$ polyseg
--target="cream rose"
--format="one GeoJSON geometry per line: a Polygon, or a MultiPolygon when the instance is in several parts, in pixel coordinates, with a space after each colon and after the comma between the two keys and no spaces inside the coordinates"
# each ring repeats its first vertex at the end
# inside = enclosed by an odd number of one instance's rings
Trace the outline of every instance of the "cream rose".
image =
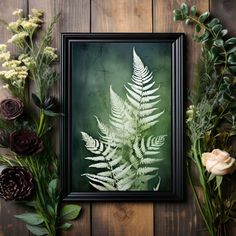
{"type": "Polygon", "coordinates": [[[232,174],[234,171],[236,167],[234,158],[230,157],[229,153],[226,152],[219,149],[215,149],[211,152],[203,153],[202,156],[202,163],[205,167],[206,166],[207,171],[210,172],[215,175],[222,176],[228,174],[232,174]]]}

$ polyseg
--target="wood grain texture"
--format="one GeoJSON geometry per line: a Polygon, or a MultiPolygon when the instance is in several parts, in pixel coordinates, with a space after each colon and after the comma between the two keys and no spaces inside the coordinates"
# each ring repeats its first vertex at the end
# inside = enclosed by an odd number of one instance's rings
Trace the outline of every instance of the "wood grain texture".
{"type": "Polygon", "coordinates": [[[154,5],[153,14],[153,24],[154,32],[183,32],[187,35],[186,53],[187,51],[186,58],[186,67],[188,68],[186,71],[187,78],[186,82],[188,86],[191,86],[193,77],[194,68],[201,52],[200,46],[192,40],[193,31],[192,27],[181,22],[173,22],[173,10],[179,8],[182,2],[186,2],[189,6],[195,5],[199,12],[209,11],[209,0],[189,0],[185,1],[179,0],[166,0],[168,1],[160,0],[153,0],[153,7],[154,5]]]}
{"type": "MultiPolygon", "coordinates": [[[[14,215],[19,214],[25,211],[24,209],[18,206],[12,202],[5,202],[2,198],[0,201],[0,235],[2,236],[9,235],[16,236],[29,235],[24,223],[21,222],[14,217],[14,215]]],[[[13,21],[17,18],[11,14],[15,9],[20,8],[24,10],[25,13],[27,9],[27,1],[25,0],[9,0],[7,1],[0,1],[0,19],[5,21],[8,23],[13,21]]],[[[10,38],[12,34],[8,31],[4,25],[0,24],[0,43],[6,43],[6,41],[10,38]]],[[[2,98],[8,94],[7,92],[2,89],[0,89],[0,97],[2,98]]],[[[10,50],[13,55],[16,53],[15,48],[16,47],[11,46],[7,49],[11,49],[10,50]]]]}
{"type": "MultiPolygon", "coordinates": [[[[132,235],[141,236],[145,235],[148,236],[153,236],[153,203],[93,203],[92,208],[92,236],[134,236],[132,235]]],[[[92,0],[91,4],[92,32],[152,32],[152,2],[149,0],[128,0],[130,1],[122,0],[118,1],[114,0],[92,0]]]]}
{"type": "Polygon", "coordinates": [[[230,35],[236,35],[236,28],[235,21],[236,17],[235,13],[236,9],[236,1],[234,0],[210,0],[211,4],[210,3],[211,9],[211,14],[219,18],[221,21],[224,27],[228,29],[230,35]]]}
{"type": "MultiPolygon", "coordinates": [[[[189,235],[193,236],[198,235],[206,235],[206,232],[204,231],[203,224],[194,203],[193,196],[190,187],[187,187],[186,194],[186,200],[181,203],[155,203],[155,236],[165,236],[174,235],[176,236],[189,235]]],[[[179,7],[182,1],[174,0],[162,1],[164,0],[154,0],[154,14],[153,16],[154,32],[184,32],[187,38],[186,55],[185,65],[186,69],[186,75],[185,84],[191,85],[192,80],[194,71],[195,64],[198,60],[201,51],[200,49],[200,45],[197,45],[192,39],[193,29],[181,22],[173,22],[173,10],[179,7]]],[[[205,0],[187,0],[187,4],[191,5],[195,5],[200,12],[204,12],[209,10],[209,2],[205,0]]],[[[189,183],[186,180],[185,186],[189,186],[189,183]]]]}
{"type": "MultiPolygon", "coordinates": [[[[62,11],[62,16],[59,23],[56,27],[54,35],[54,46],[60,48],[60,32],[102,32],[151,32],[152,30],[156,32],[185,32],[187,35],[187,76],[186,81],[192,81],[194,63],[196,62],[200,52],[199,47],[191,40],[192,30],[189,26],[179,23],[172,22],[172,11],[182,3],[182,0],[93,0],[88,0],[0,0],[0,18],[10,22],[15,18],[10,13],[17,8],[23,8],[26,13],[27,8],[39,8],[45,11],[45,20],[48,22],[57,12],[62,11]],[[90,11],[92,14],[90,19],[90,11]]],[[[185,201],[181,203],[156,203],[153,210],[153,203],[81,203],[82,208],[82,212],[79,218],[73,222],[73,228],[69,231],[61,235],[68,236],[124,236],[183,236],[187,235],[192,236],[205,236],[206,234],[203,230],[202,223],[195,208],[192,193],[188,187],[185,201]]],[[[208,11],[210,5],[213,14],[221,19],[226,27],[230,30],[230,34],[236,34],[236,26],[231,22],[234,22],[236,6],[235,0],[189,0],[186,2],[196,5],[200,11],[208,11]]],[[[13,216],[25,211],[13,203],[0,200],[0,236],[25,236],[30,235],[23,224],[13,216]]],[[[10,37],[10,33],[5,30],[0,24],[0,42],[4,42],[10,37]]],[[[229,232],[229,236],[236,235],[236,230],[233,226],[229,232]]],[[[59,96],[57,87],[52,93],[59,96]]],[[[0,96],[5,94],[0,90],[0,96]]],[[[11,51],[15,52],[13,46],[11,51]]]]}
{"type": "Polygon", "coordinates": [[[92,0],[91,11],[91,24],[92,32],[152,32],[152,0],[118,0],[120,1],[114,0],[92,0]]]}
{"type": "Polygon", "coordinates": [[[94,203],[92,209],[92,236],[153,236],[153,204],[151,203],[94,203]]]}

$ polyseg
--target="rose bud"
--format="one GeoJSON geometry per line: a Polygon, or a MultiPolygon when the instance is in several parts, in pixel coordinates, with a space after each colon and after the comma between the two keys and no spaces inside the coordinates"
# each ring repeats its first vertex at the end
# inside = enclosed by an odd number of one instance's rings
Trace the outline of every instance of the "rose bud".
{"type": "Polygon", "coordinates": [[[0,104],[0,112],[3,118],[9,120],[14,120],[18,117],[23,113],[23,103],[17,98],[13,97],[11,98],[7,98],[1,101],[0,104]]]}
{"type": "Polygon", "coordinates": [[[222,176],[228,174],[232,174],[236,168],[235,163],[235,159],[231,157],[230,157],[229,153],[226,152],[219,149],[215,149],[211,152],[203,153],[202,156],[202,163],[205,167],[206,166],[207,171],[210,172],[215,175],[222,176]]]}
{"type": "Polygon", "coordinates": [[[28,156],[37,154],[43,151],[43,141],[37,137],[36,133],[34,131],[23,129],[21,129],[9,134],[9,143],[10,149],[16,153],[17,154],[23,156],[28,156]]]}
{"type": "Polygon", "coordinates": [[[16,166],[12,167],[9,167],[4,169],[1,174],[0,177],[0,197],[1,197],[6,200],[18,200],[23,199],[31,195],[34,187],[32,175],[28,170],[22,167],[16,166]]]}

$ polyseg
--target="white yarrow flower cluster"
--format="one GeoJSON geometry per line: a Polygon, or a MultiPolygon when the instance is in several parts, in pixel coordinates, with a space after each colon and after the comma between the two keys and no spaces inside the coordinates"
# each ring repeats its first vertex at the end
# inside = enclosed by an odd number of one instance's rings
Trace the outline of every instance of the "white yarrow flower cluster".
{"type": "Polygon", "coordinates": [[[46,59],[47,60],[51,62],[56,60],[58,56],[57,57],[56,50],[56,49],[52,47],[45,47],[44,51],[44,55],[46,59]]]}
{"type": "Polygon", "coordinates": [[[25,39],[29,34],[26,32],[22,32],[18,33],[12,36],[12,38],[8,40],[8,43],[18,44],[22,44],[25,40],[25,39]]]}
{"type": "Polygon", "coordinates": [[[5,50],[7,49],[7,48],[6,44],[0,44],[0,60],[1,62],[5,62],[9,60],[10,58],[10,52],[5,50]]]}
{"type": "Polygon", "coordinates": [[[23,16],[23,9],[17,9],[11,14],[13,15],[21,17],[23,16]]]}

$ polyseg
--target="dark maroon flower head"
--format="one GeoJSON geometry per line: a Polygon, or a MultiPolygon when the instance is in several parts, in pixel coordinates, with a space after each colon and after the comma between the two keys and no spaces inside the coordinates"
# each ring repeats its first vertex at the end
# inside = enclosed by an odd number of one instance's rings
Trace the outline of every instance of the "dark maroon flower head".
{"type": "Polygon", "coordinates": [[[0,112],[3,118],[9,120],[14,120],[18,117],[23,113],[23,105],[22,100],[21,102],[18,98],[12,97],[11,98],[7,98],[1,101],[0,104],[0,112]]]}
{"type": "Polygon", "coordinates": [[[10,149],[16,153],[17,154],[23,156],[29,156],[37,154],[43,151],[43,141],[37,137],[36,133],[34,131],[25,129],[21,129],[14,132],[9,135],[9,143],[10,149]]]}
{"type": "Polygon", "coordinates": [[[34,187],[32,175],[28,170],[22,167],[16,166],[12,167],[9,167],[4,169],[1,174],[0,177],[0,197],[6,200],[18,200],[23,199],[30,196],[32,194],[34,187]]]}

